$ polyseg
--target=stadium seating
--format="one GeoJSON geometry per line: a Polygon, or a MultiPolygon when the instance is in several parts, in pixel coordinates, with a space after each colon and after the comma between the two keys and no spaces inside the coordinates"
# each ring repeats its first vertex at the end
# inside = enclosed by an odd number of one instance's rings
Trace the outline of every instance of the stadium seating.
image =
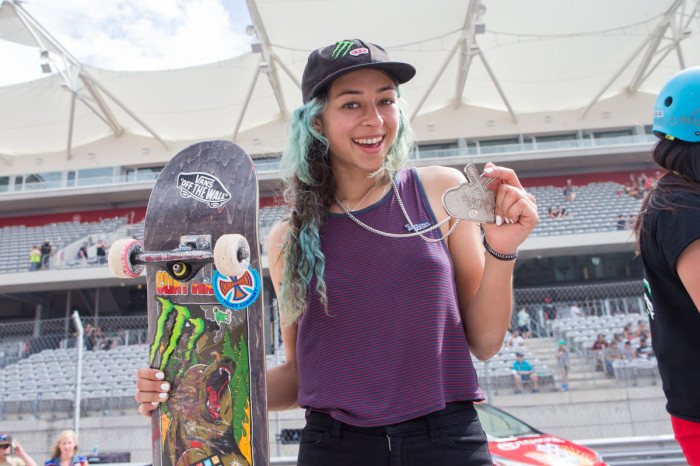
{"type": "MultiPolygon", "coordinates": [[[[63,247],[81,239],[92,235],[103,237],[113,232],[126,223],[126,217],[105,219],[98,222],[83,223],[73,222],[53,223],[45,226],[29,227],[22,225],[9,226],[0,228],[0,273],[24,272],[30,270],[29,253],[33,245],[42,245],[45,239],[49,239],[57,252],[63,247]]],[[[73,258],[65,258],[66,263],[71,263],[73,258]]]]}
{"type": "MultiPolygon", "coordinates": [[[[76,366],[77,352],[75,348],[46,350],[32,355],[0,370],[0,420],[9,415],[30,416],[34,418],[64,416],[73,409],[77,373],[76,366]]],[[[107,415],[112,411],[124,412],[126,407],[135,405],[134,396],[134,381],[136,370],[148,363],[148,350],[146,345],[117,346],[109,351],[96,350],[84,352],[81,382],[81,408],[85,413],[96,412],[107,415]]]]}
{"type": "Polygon", "coordinates": [[[621,193],[624,189],[623,184],[612,182],[600,182],[576,187],[576,199],[572,202],[567,202],[561,188],[553,186],[533,187],[525,188],[528,192],[534,195],[537,199],[540,222],[530,235],[535,236],[543,236],[569,234],[579,234],[612,231],[616,230],[616,223],[619,215],[629,216],[638,214],[642,201],[633,197],[621,193]],[[570,216],[563,218],[548,218],[547,213],[549,207],[556,207],[560,205],[568,210],[570,216]]]}
{"type": "MultiPolygon", "coordinates": [[[[538,236],[577,234],[612,231],[616,230],[617,217],[621,214],[627,216],[637,214],[642,201],[620,193],[624,188],[623,184],[612,182],[601,182],[576,187],[577,196],[573,203],[567,202],[560,187],[551,186],[531,187],[526,189],[537,198],[540,222],[531,235],[538,236]],[[547,208],[561,205],[569,211],[569,216],[565,218],[547,218],[547,208]]],[[[29,271],[29,251],[32,245],[40,245],[44,239],[50,239],[57,250],[77,240],[93,235],[105,237],[127,223],[125,218],[116,218],[89,223],[62,222],[39,227],[12,226],[0,228],[0,274],[29,271]]],[[[284,217],[288,211],[287,206],[272,206],[259,209],[259,236],[262,255],[267,253],[266,238],[273,225],[284,217]]],[[[144,221],[126,227],[125,236],[143,239],[144,221]]],[[[73,261],[72,257],[64,259],[69,266],[73,261]]]]}

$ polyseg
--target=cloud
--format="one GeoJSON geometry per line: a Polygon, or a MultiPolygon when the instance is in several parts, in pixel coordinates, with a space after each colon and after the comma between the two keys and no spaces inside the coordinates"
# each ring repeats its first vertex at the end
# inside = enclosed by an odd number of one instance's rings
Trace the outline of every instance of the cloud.
{"type": "MultiPolygon", "coordinates": [[[[99,68],[130,71],[171,69],[192,66],[222,60],[250,51],[250,37],[245,34],[245,26],[251,23],[243,0],[108,0],[97,2],[93,0],[65,0],[58,2],[47,0],[37,0],[23,5],[27,11],[75,57],[82,63],[99,68]]],[[[7,64],[11,60],[13,72],[1,77],[0,85],[41,77],[37,50],[3,42],[0,45],[0,56],[7,64]]]]}

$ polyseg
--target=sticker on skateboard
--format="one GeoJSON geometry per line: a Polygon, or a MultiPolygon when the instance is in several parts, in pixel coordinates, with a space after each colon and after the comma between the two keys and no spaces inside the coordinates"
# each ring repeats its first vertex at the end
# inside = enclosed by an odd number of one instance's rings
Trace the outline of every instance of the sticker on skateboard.
{"type": "Polygon", "coordinates": [[[152,413],[153,466],[263,466],[269,464],[265,371],[264,309],[258,237],[258,184],[253,162],[243,149],[229,141],[208,141],[190,146],[179,153],[165,166],[153,188],[146,213],[143,244],[133,238],[115,242],[109,253],[109,267],[120,278],[134,278],[145,270],[147,276],[150,366],[162,370],[171,386],[169,398],[152,413]]]}

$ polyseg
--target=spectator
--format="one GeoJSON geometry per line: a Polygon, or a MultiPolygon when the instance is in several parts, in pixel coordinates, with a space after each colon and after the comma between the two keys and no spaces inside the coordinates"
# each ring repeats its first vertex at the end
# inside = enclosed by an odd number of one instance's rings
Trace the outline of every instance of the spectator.
{"type": "Polygon", "coordinates": [[[543,306],[543,310],[542,308],[544,314],[545,320],[555,320],[557,317],[557,311],[550,298],[545,298],[545,303],[543,306]]]}
{"type": "Polygon", "coordinates": [[[45,239],[43,244],[40,249],[41,253],[41,266],[44,270],[49,268],[49,259],[50,255],[54,253],[54,247],[50,243],[50,239],[45,239]]]}
{"type": "Polygon", "coordinates": [[[622,353],[617,342],[616,341],[612,341],[609,346],[609,347],[605,349],[603,354],[606,373],[614,377],[614,370],[613,365],[614,361],[622,359],[622,353]]]}
{"type": "Polygon", "coordinates": [[[113,348],[114,347],[114,343],[112,339],[108,338],[107,336],[103,336],[99,347],[100,350],[109,350],[113,348]]]}
{"type": "MultiPolygon", "coordinates": [[[[615,333],[612,340],[618,343],[618,347],[623,344],[623,338],[621,333],[615,333]]],[[[611,342],[612,344],[612,341],[611,342]]]]}
{"type": "Polygon", "coordinates": [[[562,391],[568,391],[569,388],[568,383],[568,375],[571,367],[569,354],[568,349],[564,340],[559,340],[559,344],[557,356],[557,365],[560,373],[562,384],[562,391]]]}
{"type": "Polygon", "coordinates": [[[596,362],[596,370],[604,370],[603,363],[603,351],[609,346],[604,334],[598,334],[597,338],[592,345],[591,350],[596,362]]]}
{"type": "Polygon", "coordinates": [[[566,184],[562,189],[565,196],[568,202],[570,203],[574,201],[576,197],[576,191],[571,179],[567,179],[566,184]]]}
{"type": "Polygon", "coordinates": [[[547,216],[549,218],[557,218],[557,215],[555,211],[553,206],[548,207],[547,216]]]}
{"type": "Polygon", "coordinates": [[[635,224],[637,219],[637,215],[629,215],[629,216],[627,219],[627,227],[631,229],[635,224]]]}
{"type": "Polygon", "coordinates": [[[84,336],[85,344],[87,351],[92,350],[97,345],[97,341],[94,328],[91,324],[87,324],[85,328],[84,336]]]}
{"type": "Polygon", "coordinates": [[[37,466],[35,461],[26,453],[18,441],[13,439],[9,434],[0,434],[0,466],[37,466]]]}
{"type": "Polygon", "coordinates": [[[33,245],[31,250],[29,254],[30,267],[30,271],[35,271],[40,269],[41,265],[41,249],[37,245],[33,245]]]}
{"type": "Polygon", "coordinates": [[[97,263],[100,264],[104,264],[107,262],[106,257],[106,251],[107,247],[105,242],[103,240],[99,240],[96,245],[96,253],[97,263]]]}
{"type": "Polygon", "coordinates": [[[118,332],[117,334],[117,338],[116,343],[121,346],[126,345],[126,331],[124,327],[120,327],[118,332]]]}
{"type": "Polygon", "coordinates": [[[77,258],[78,264],[82,267],[87,267],[88,251],[87,252],[88,243],[84,241],[82,245],[79,249],[77,253],[76,260],[77,258]]]}
{"type": "Polygon", "coordinates": [[[622,334],[623,335],[623,339],[628,340],[632,340],[630,339],[634,338],[634,334],[631,328],[631,324],[629,323],[624,326],[622,334]]]}
{"type": "Polygon", "coordinates": [[[523,337],[519,334],[519,329],[514,329],[508,343],[508,346],[514,349],[521,348],[525,347],[525,341],[523,337]]]}
{"type": "Polygon", "coordinates": [[[635,336],[638,337],[645,337],[649,334],[650,330],[648,323],[644,320],[640,320],[639,319],[637,328],[635,331],[635,336]]]}
{"type": "Polygon", "coordinates": [[[56,442],[51,449],[51,459],[45,462],[45,466],[88,466],[87,458],[77,455],[78,447],[76,434],[71,430],[65,430],[59,434],[56,442]]]}
{"type": "Polygon", "coordinates": [[[573,319],[578,319],[583,318],[586,316],[584,314],[578,306],[577,302],[576,301],[572,301],[570,307],[570,317],[573,319]]]}
{"type": "Polygon", "coordinates": [[[627,227],[627,221],[625,215],[620,214],[618,217],[616,224],[616,228],[618,231],[621,230],[625,230],[627,227]]]}
{"type": "Polygon", "coordinates": [[[621,354],[621,359],[629,361],[635,359],[636,355],[636,354],[631,345],[631,341],[626,341],[623,346],[623,348],[621,354]]]}
{"type": "Polygon", "coordinates": [[[639,346],[636,350],[636,357],[640,357],[648,359],[654,355],[652,347],[647,344],[647,338],[641,336],[639,346]]]}
{"type": "Polygon", "coordinates": [[[538,385],[538,376],[529,362],[524,359],[524,353],[519,351],[516,354],[516,359],[513,364],[512,369],[512,374],[513,372],[516,388],[516,393],[522,393],[522,381],[532,380],[533,388],[533,393],[539,392],[538,385]]]}
{"type": "Polygon", "coordinates": [[[525,307],[523,305],[520,309],[517,314],[517,320],[519,333],[526,339],[530,337],[530,317],[525,307]]]}

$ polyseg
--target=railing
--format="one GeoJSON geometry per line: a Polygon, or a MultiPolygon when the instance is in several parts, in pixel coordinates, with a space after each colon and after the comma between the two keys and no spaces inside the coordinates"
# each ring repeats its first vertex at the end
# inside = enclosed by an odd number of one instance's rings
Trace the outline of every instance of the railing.
{"type": "MultiPolygon", "coordinates": [[[[415,150],[412,157],[413,160],[428,160],[438,158],[447,158],[508,153],[525,153],[596,147],[609,147],[652,143],[657,140],[655,136],[647,134],[596,138],[590,137],[569,140],[536,142],[536,140],[530,140],[520,143],[487,145],[478,141],[469,143],[467,147],[459,148],[435,150],[415,150]]],[[[81,178],[72,171],[70,177],[67,172],[52,172],[52,180],[26,180],[18,185],[10,180],[10,184],[0,185],[0,193],[6,193],[47,190],[52,189],[72,189],[80,187],[113,185],[157,180],[158,175],[155,171],[133,174],[90,176],[81,178]]],[[[254,160],[258,173],[267,173],[279,171],[279,159],[272,158],[254,160]]],[[[36,174],[26,174],[8,178],[40,177],[36,174]]],[[[121,167],[113,167],[115,172],[120,171],[121,167]]]]}
{"type": "MultiPolygon", "coordinates": [[[[687,464],[687,461],[673,436],[667,436],[618,438],[575,441],[575,443],[588,447],[600,454],[607,466],[626,466],[687,464]]],[[[298,463],[296,457],[290,456],[271,458],[270,465],[279,466],[294,466],[298,463]]]]}

